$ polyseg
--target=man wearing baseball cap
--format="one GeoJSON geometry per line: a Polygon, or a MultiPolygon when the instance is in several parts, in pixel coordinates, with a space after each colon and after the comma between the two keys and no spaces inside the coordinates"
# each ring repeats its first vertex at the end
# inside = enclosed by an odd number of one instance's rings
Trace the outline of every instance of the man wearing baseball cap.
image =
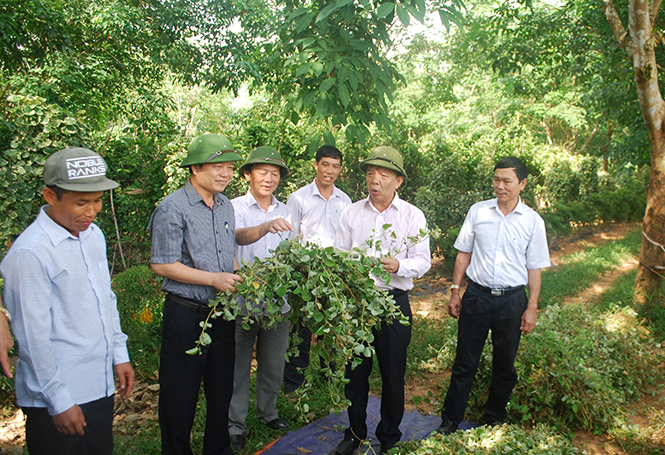
{"type": "MultiPolygon", "coordinates": [[[[404,412],[404,382],[407,349],[411,336],[411,310],[407,291],[413,288],[413,279],[423,276],[432,266],[428,238],[420,238],[421,231],[427,229],[425,217],[421,210],[398,197],[397,190],[406,180],[402,156],[392,147],[381,146],[373,149],[365,160],[360,163],[361,170],[365,172],[369,197],[347,207],[342,213],[335,241],[335,247],[349,252],[357,247],[380,259],[384,269],[392,277],[388,283],[376,276],[372,277],[376,285],[392,296],[403,314],[409,318],[409,326],[404,326],[396,321],[382,322],[380,328],[374,330],[374,346],[382,377],[381,416],[376,432],[382,454],[389,450],[402,438],[399,428],[404,412]],[[375,241],[369,249],[367,243],[371,238],[375,241]],[[415,242],[408,238],[418,238],[415,242]]],[[[346,375],[349,381],[345,388],[346,397],[351,403],[348,409],[350,426],[346,429],[344,438],[333,453],[337,455],[351,455],[367,437],[366,413],[369,389],[368,379],[372,369],[372,358],[362,358],[362,363],[353,369],[348,365],[346,375]]]]}
{"type": "Polygon", "coordinates": [[[236,243],[247,244],[255,242],[268,233],[283,229],[280,224],[270,221],[249,229],[236,229],[233,205],[222,193],[233,177],[234,163],[241,160],[226,137],[218,134],[206,134],[193,139],[181,167],[189,167],[191,177],[185,185],[165,198],[154,211],[148,226],[152,240],[151,267],[155,273],[164,277],[162,288],[166,293],[163,314],[163,327],[159,377],[160,381],[159,418],[162,436],[162,455],[191,455],[190,437],[201,383],[203,380],[207,404],[206,425],[203,446],[203,455],[233,454],[227,429],[229,404],[232,395],[235,355],[235,322],[216,318],[207,332],[213,340],[209,345],[201,347],[201,354],[189,355],[185,352],[193,347],[201,332],[201,325],[210,312],[208,302],[215,299],[218,292],[235,289],[235,282],[242,279],[233,273],[233,260],[236,243]]]}
{"type": "Polygon", "coordinates": [[[41,209],[37,218],[16,240],[0,265],[0,271],[5,281],[4,299],[12,318],[12,327],[19,345],[19,358],[16,371],[16,398],[26,417],[26,442],[31,455],[78,454],[111,455],[113,450],[112,423],[113,419],[114,371],[119,381],[121,395],[128,396],[133,386],[134,373],[129,361],[125,335],[121,331],[115,296],[111,289],[104,234],[93,222],[102,207],[103,192],[120,186],[106,177],[106,162],[97,154],[85,148],[70,148],[56,152],[46,160],[44,172],[45,186],[42,193],[47,203],[41,209]]]}

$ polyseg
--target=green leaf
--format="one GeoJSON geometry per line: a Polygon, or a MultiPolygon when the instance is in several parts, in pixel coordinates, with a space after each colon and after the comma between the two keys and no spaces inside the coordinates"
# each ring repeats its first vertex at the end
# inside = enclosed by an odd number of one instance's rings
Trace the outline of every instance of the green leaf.
{"type": "Polygon", "coordinates": [[[339,85],[339,93],[340,99],[344,107],[348,107],[350,100],[350,95],[346,83],[342,83],[340,84],[339,85]]]}
{"type": "Polygon", "coordinates": [[[383,18],[387,16],[391,13],[392,13],[395,8],[395,3],[391,2],[387,2],[380,5],[377,11],[377,14],[378,18],[383,18]]]}
{"type": "Polygon", "coordinates": [[[335,139],[333,135],[330,131],[326,130],[324,130],[322,134],[323,135],[324,143],[327,145],[335,145],[335,139]]]}
{"type": "Polygon", "coordinates": [[[302,65],[296,70],[296,76],[299,77],[309,72],[313,65],[312,63],[306,63],[302,65]]]}
{"type": "Polygon", "coordinates": [[[323,93],[330,89],[336,82],[336,77],[331,77],[333,78],[329,78],[322,82],[319,88],[320,92],[323,93]]]}
{"type": "Polygon", "coordinates": [[[188,355],[194,355],[198,353],[199,353],[199,348],[198,347],[192,348],[184,352],[188,355]]]}
{"type": "Polygon", "coordinates": [[[404,6],[398,4],[397,6],[396,4],[396,11],[399,18],[402,24],[406,27],[410,24],[410,15],[407,10],[404,6]]]}
{"type": "Polygon", "coordinates": [[[276,291],[276,293],[280,298],[287,294],[287,287],[285,285],[279,286],[276,291]]]}
{"type": "Polygon", "coordinates": [[[207,332],[203,332],[201,335],[200,339],[201,345],[205,346],[209,345],[212,341],[212,339],[208,333],[207,332]]]}
{"type": "Polygon", "coordinates": [[[336,5],[337,8],[340,8],[347,5],[348,4],[353,2],[355,0],[337,0],[336,5]]]}
{"type": "Polygon", "coordinates": [[[331,3],[326,7],[322,10],[319,13],[315,21],[315,23],[317,23],[323,20],[328,17],[331,13],[337,9],[338,9],[337,5],[333,3],[331,3]]]}

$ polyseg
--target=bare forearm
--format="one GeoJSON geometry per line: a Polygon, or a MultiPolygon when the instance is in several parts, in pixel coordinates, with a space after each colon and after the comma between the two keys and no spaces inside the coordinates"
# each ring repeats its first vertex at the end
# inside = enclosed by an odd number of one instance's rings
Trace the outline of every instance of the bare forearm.
{"type": "Polygon", "coordinates": [[[285,219],[280,217],[255,226],[236,229],[236,243],[239,245],[248,245],[254,243],[269,233],[275,233],[287,231],[294,231],[293,226],[285,219]]]}
{"type": "Polygon", "coordinates": [[[541,287],[541,269],[532,269],[528,270],[527,269],[528,279],[529,301],[528,306],[531,308],[537,308],[538,300],[541,287]]]}
{"type": "Polygon", "coordinates": [[[182,283],[199,285],[212,286],[215,273],[195,269],[178,262],[168,264],[159,264],[155,263],[151,264],[151,268],[156,274],[182,283]]]}
{"type": "Polygon", "coordinates": [[[256,226],[236,229],[235,233],[236,235],[236,243],[239,245],[248,245],[254,243],[260,239],[268,233],[270,224],[267,222],[256,226]]]}
{"type": "Polygon", "coordinates": [[[459,251],[457,255],[453,275],[453,284],[457,285],[461,285],[471,260],[472,253],[468,253],[459,251]]]}

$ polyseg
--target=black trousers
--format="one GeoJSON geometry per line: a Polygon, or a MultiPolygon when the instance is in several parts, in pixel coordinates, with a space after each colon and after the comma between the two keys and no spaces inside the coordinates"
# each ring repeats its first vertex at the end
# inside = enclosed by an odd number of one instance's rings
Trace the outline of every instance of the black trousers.
{"type": "MultiPolygon", "coordinates": [[[[299,388],[304,383],[304,375],[303,371],[309,366],[309,358],[311,343],[312,331],[301,322],[297,325],[297,332],[302,341],[296,346],[297,354],[291,356],[285,365],[283,383],[285,393],[292,392],[299,388]]],[[[288,349],[293,349],[291,341],[288,349]]]]}
{"type": "Polygon", "coordinates": [[[22,410],[26,416],[26,441],[30,455],[111,455],[113,451],[113,440],[112,429],[114,402],[113,396],[79,405],[86,420],[83,436],[77,435],[66,435],[57,431],[52,418],[49,414],[47,408],[23,407],[22,410]]]}
{"type": "Polygon", "coordinates": [[[451,382],[444,402],[443,419],[458,422],[463,421],[466,406],[489,330],[492,330],[493,357],[492,366],[492,380],[485,408],[486,416],[504,420],[506,413],[506,406],[518,378],[514,364],[521,336],[521,318],[529,303],[524,289],[505,296],[493,296],[479,288],[475,283],[471,282],[464,293],[458,325],[458,336],[456,356],[451,375],[451,382]]]}
{"type": "Polygon", "coordinates": [[[159,378],[160,378],[159,419],[162,436],[162,455],[192,455],[190,437],[202,380],[207,402],[207,410],[203,449],[203,455],[232,455],[228,426],[228,414],[233,388],[235,353],[235,321],[227,321],[220,317],[211,320],[212,328],[207,329],[213,343],[202,348],[202,354],[189,355],[184,352],[193,347],[201,332],[200,322],[205,320],[207,315],[181,306],[170,300],[167,295],[164,306],[159,378]]]}
{"type": "MultiPolygon", "coordinates": [[[[407,292],[401,292],[393,296],[402,313],[409,318],[409,326],[403,326],[397,320],[389,324],[385,321],[381,323],[380,329],[374,329],[374,345],[382,379],[381,418],[376,430],[376,435],[380,442],[387,445],[392,445],[399,441],[402,433],[399,428],[404,412],[404,392],[407,350],[411,338],[412,324],[412,315],[407,292]]],[[[372,370],[373,358],[363,358],[363,362],[354,369],[347,365],[346,376],[350,381],[345,388],[345,393],[351,404],[348,410],[350,426],[345,433],[346,438],[354,437],[365,440],[367,436],[366,413],[369,394],[369,376],[372,370]]]]}

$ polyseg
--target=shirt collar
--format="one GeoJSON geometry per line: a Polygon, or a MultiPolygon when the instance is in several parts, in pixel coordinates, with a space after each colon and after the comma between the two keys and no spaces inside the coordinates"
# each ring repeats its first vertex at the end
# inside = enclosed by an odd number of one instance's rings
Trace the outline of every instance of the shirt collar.
{"type": "Polygon", "coordinates": [[[63,241],[69,238],[77,240],[84,240],[96,227],[96,225],[92,224],[85,230],[79,232],[79,237],[75,236],[54,221],[46,212],[47,204],[41,207],[37,220],[40,225],[48,236],[54,246],[56,246],[63,241]]]}
{"type": "MultiPolygon", "coordinates": [[[[254,205],[255,205],[263,210],[254,196],[251,192],[252,191],[248,189],[248,190],[245,196],[247,200],[247,205],[250,207],[254,205]]],[[[271,212],[276,206],[277,204],[277,200],[274,195],[271,194],[271,201],[270,206],[267,212],[271,212]]]]}
{"type": "MultiPolygon", "coordinates": [[[[316,183],[316,179],[311,183],[312,191],[312,196],[318,196],[322,198],[323,199],[325,199],[321,194],[319,189],[316,183]]],[[[331,197],[331,198],[340,197],[341,197],[340,193],[341,191],[334,184],[333,187],[333,191],[331,197]]]]}
{"type": "Polygon", "coordinates": [[[367,205],[369,205],[372,209],[378,213],[385,213],[391,210],[401,211],[402,207],[403,207],[404,201],[400,199],[397,192],[395,192],[395,196],[389,206],[383,212],[379,212],[377,208],[373,204],[369,196],[365,199],[367,205]]]}
{"type": "MultiPolygon", "coordinates": [[[[522,202],[521,196],[518,196],[518,202],[516,206],[512,212],[510,213],[523,214],[524,210],[527,206],[522,202]]],[[[495,198],[491,200],[490,199],[491,203],[490,207],[495,208],[503,217],[503,214],[500,209],[498,204],[498,200],[499,199],[495,198]]]]}
{"type": "MultiPolygon", "coordinates": [[[[189,179],[184,186],[184,190],[188,198],[190,205],[194,205],[200,201],[205,204],[205,202],[194,186],[189,179]]],[[[213,196],[214,204],[218,205],[223,203],[223,199],[219,193],[215,193],[213,196]]]]}

